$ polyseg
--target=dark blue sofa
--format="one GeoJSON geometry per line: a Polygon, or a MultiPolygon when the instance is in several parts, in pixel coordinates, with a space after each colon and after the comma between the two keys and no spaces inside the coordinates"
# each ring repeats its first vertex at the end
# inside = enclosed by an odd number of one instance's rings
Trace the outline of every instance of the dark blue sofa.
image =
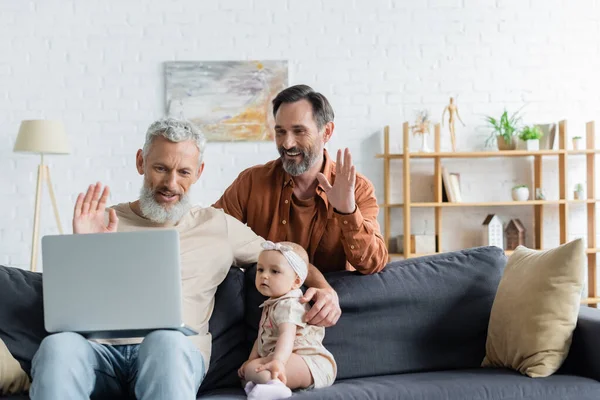
{"type": "MultiPolygon", "coordinates": [[[[506,260],[502,250],[492,247],[481,247],[461,251],[391,263],[379,274],[364,277],[350,271],[330,274],[326,276],[339,295],[343,315],[338,324],[326,330],[325,345],[335,355],[338,365],[338,379],[332,387],[295,393],[294,400],[317,399],[488,400],[530,399],[551,400],[585,400],[600,399],[600,311],[585,307],[581,309],[569,357],[559,372],[551,377],[532,379],[509,370],[480,368],[484,356],[487,326],[492,303],[506,260]]],[[[245,399],[235,372],[246,358],[256,335],[260,312],[258,306],[264,300],[254,287],[254,267],[244,272],[233,268],[218,291],[210,328],[213,335],[213,355],[208,374],[200,389],[198,399],[245,399]]],[[[41,275],[0,266],[0,337],[28,373],[31,359],[44,336],[41,294],[41,275]]],[[[14,396],[10,399],[24,399],[28,396],[14,396]]]]}

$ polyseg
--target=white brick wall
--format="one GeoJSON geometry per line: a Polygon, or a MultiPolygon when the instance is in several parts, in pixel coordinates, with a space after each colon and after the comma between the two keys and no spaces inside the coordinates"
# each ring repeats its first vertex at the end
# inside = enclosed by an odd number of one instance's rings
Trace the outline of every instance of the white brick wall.
{"type": "MultiPolygon", "coordinates": [[[[143,132],[152,121],[164,114],[163,61],[179,60],[289,59],[291,83],[307,83],[326,94],[336,111],[336,131],[329,149],[350,146],[359,170],[368,175],[382,197],[382,162],[373,158],[381,149],[381,127],[391,123],[395,149],[399,149],[400,125],[406,119],[412,120],[417,109],[427,107],[438,121],[449,96],[454,95],[467,127],[458,130],[458,146],[462,149],[482,148],[486,132],[482,124],[482,114],[497,114],[506,106],[514,110],[526,104],[526,122],[546,122],[568,117],[571,133],[582,133],[585,121],[600,118],[600,6],[597,1],[535,0],[362,0],[346,1],[304,0],[151,1],[115,0],[0,0],[0,175],[0,264],[28,267],[37,158],[11,152],[21,119],[56,118],[65,121],[73,148],[73,155],[48,157],[64,226],[70,231],[70,216],[76,194],[98,179],[113,187],[112,202],[135,200],[141,181],[134,168],[134,153],[143,143],[143,132]]],[[[210,205],[243,168],[272,159],[277,154],[272,143],[213,144],[207,148],[205,174],[193,192],[193,201],[210,205]]],[[[461,172],[465,200],[507,199],[512,183],[530,179],[531,162],[525,161],[486,160],[482,161],[449,161],[450,170],[461,172]]],[[[451,249],[479,244],[479,225],[489,210],[456,210],[444,210],[445,241],[451,249]]],[[[432,211],[416,209],[412,232],[433,232],[432,211]]],[[[44,192],[42,234],[56,233],[48,193],[44,192]]],[[[548,246],[557,243],[557,212],[549,207],[545,222],[548,246]]],[[[573,237],[585,233],[584,208],[574,205],[570,232],[573,237]]],[[[547,160],[544,179],[549,196],[556,195],[556,160],[547,160]]],[[[502,215],[523,217],[531,231],[531,209],[509,208],[499,210],[502,215]]],[[[570,164],[570,182],[584,181],[583,159],[570,164]]],[[[430,184],[415,180],[412,195],[427,198],[430,194],[430,184]]],[[[400,199],[400,164],[396,164],[393,201],[400,199]]],[[[401,212],[397,209],[392,233],[401,233],[401,212]]],[[[423,173],[430,174],[431,165],[423,162],[423,173]]],[[[445,131],[444,148],[450,142],[445,131]]]]}

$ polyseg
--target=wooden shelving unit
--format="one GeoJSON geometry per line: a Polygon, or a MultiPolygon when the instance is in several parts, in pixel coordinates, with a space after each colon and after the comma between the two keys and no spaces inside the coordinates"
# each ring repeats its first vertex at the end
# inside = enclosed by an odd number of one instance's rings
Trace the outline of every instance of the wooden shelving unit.
{"type": "MultiPolygon", "coordinates": [[[[440,124],[435,125],[434,134],[434,151],[429,153],[417,152],[410,152],[409,122],[403,123],[403,149],[401,154],[390,153],[390,140],[389,125],[384,128],[384,153],[375,155],[384,161],[384,203],[379,205],[384,212],[384,236],[386,244],[390,244],[391,234],[391,212],[393,208],[403,208],[404,253],[393,253],[389,256],[409,258],[423,256],[430,254],[414,254],[410,252],[411,208],[433,208],[435,213],[435,230],[438,253],[444,251],[442,240],[442,212],[443,208],[473,207],[531,206],[534,210],[534,249],[544,249],[543,232],[544,206],[549,205],[558,206],[559,220],[559,236],[560,244],[567,243],[569,207],[572,204],[586,204],[588,225],[587,229],[588,297],[581,302],[596,306],[600,301],[597,291],[596,262],[599,249],[596,242],[596,203],[600,201],[596,198],[595,185],[595,157],[600,151],[595,145],[595,125],[594,121],[586,123],[586,149],[578,150],[569,150],[567,144],[567,120],[559,121],[558,132],[558,149],[531,151],[520,150],[502,151],[444,152],[440,151],[440,124]],[[462,202],[456,203],[442,202],[442,160],[462,158],[533,157],[534,175],[533,187],[542,187],[542,159],[545,155],[558,157],[559,200],[506,201],[492,202],[462,202]],[[412,202],[410,193],[411,159],[434,159],[434,202],[412,202]],[[568,187],[567,176],[569,156],[585,155],[587,171],[587,200],[567,200],[568,187]],[[391,160],[403,160],[403,198],[401,203],[390,203],[391,160]]],[[[505,251],[509,256],[513,251],[505,251]]]]}

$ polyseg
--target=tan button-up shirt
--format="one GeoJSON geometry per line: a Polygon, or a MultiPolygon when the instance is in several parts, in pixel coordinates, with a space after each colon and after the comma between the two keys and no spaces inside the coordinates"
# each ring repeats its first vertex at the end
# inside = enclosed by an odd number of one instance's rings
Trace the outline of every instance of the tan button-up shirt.
{"type": "MultiPolygon", "coordinates": [[[[312,230],[308,229],[300,229],[290,223],[294,182],[292,178],[283,168],[281,160],[279,159],[244,170],[215,204],[214,208],[221,208],[227,213],[245,223],[257,234],[268,240],[275,241],[295,240],[307,250],[311,262],[322,272],[355,269],[364,274],[374,273],[383,269],[387,261],[388,253],[376,218],[379,210],[372,183],[362,175],[357,173],[355,191],[356,211],[348,215],[337,213],[328,201],[327,196],[321,185],[317,186],[315,195],[316,221],[305,221],[302,226],[312,226],[312,230]]],[[[332,185],[335,180],[335,164],[325,150],[323,173],[332,185]]],[[[294,219],[303,217],[313,218],[313,213],[296,214],[294,219]]]]}

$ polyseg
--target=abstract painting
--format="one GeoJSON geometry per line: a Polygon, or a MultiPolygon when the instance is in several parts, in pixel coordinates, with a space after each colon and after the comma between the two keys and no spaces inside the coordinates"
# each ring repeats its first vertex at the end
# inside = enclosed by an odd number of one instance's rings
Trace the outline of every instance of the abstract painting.
{"type": "Polygon", "coordinates": [[[271,102],[276,95],[288,86],[288,68],[287,61],[201,61],[197,62],[166,62],[166,100],[168,116],[188,119],[200,127],[209,141],[267,141],[274,139],[274,121],[271,102]]]}

